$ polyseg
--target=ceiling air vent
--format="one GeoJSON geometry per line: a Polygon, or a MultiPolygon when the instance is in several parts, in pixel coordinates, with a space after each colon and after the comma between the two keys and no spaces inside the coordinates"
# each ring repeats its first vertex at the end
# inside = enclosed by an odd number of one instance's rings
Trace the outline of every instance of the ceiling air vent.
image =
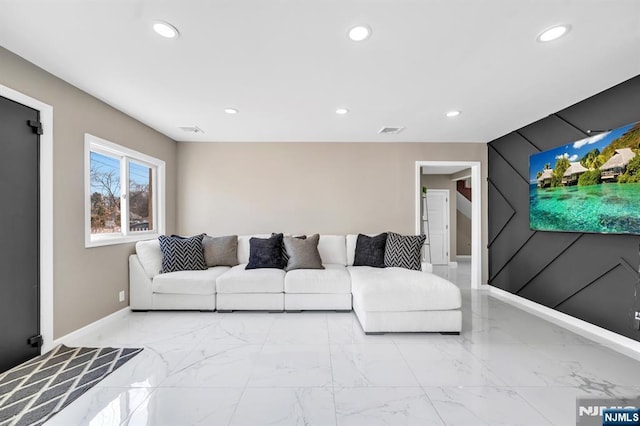
{"type": "Polygon", "coordinates": [[[378,134],[397,134],[401,133],[404,129],[404,127],[382,127],[378,132],[378,134]]]}
{"type": "Polygon", "coordinates": [[[196,126],[179,126],[178,128],[185,132],[190,133],[204,133],[204,131],[198,127],[196,126]]]}

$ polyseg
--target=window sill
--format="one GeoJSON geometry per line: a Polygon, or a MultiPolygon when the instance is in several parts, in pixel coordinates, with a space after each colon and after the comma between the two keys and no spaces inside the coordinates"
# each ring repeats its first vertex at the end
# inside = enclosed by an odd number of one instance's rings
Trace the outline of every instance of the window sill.
{"type": "Polygon", "coordinates": [[[157,238],[161,234],[157,232],[141,232],[134,235],[123,236],[121,235],[114,236],[108,235],[92,235],[90,240],[85,242],[85,248],[90,248],[123,244],[157,238]]]}

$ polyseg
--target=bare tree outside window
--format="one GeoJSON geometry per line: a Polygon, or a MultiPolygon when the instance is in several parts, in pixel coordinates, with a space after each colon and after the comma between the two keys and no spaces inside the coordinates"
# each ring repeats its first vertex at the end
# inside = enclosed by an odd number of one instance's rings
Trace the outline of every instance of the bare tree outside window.
{"type": "Polygon", "coordinates": [[[121,231],[121,213],[120,206],[121,202],[120,175],[120,160],[116,158],[94,152],[90,152],[91,203],[91,234],[116,233],[121,231]]]}
{"type": "Polygon", "coordinates": [[[153,169],[147,166],[137,163],[133,161],[129,161],[129,230],[133,232],[140,231],[154,230],[153,217],[153,210],[152,177],[153,169]]]}

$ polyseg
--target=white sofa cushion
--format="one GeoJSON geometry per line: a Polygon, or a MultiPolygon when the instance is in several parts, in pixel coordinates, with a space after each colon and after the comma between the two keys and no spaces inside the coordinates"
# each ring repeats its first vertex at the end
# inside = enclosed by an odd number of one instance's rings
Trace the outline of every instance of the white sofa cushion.
{"type": "Polygon", "coordinates": [[[151,285],[153,293],[166,294],[210,295],[216,293],[216,279],[231,268],[224,266],[218,266],[206,270],[190,271],[179,271],[155,275],[151,285]]]}
{"type": "Polygon", "coordinates": [[[136,244],[136,253],[141,264],[145,272],[150,279],[152,279],[162,271],[162,253],[160,248],[159,239],[151,239],[153,240],[138,241],[136,244]]]}
{"type": "Polygon", "coordinates": [[[351,296],[352,297],[350,293],[340,294],[329,294],[293,293],[284,293],[284,306],[285,310],[293,311],[302,310],[352,310],[351,296]]]}
{"type": "Polygon", "coordinates": [[[351,283],[354,305],[359,305],[366,311],[414,311],[459,309],[461,305],[461,294],[459,288],[447,280],[431,273],[398,268],[377,268],[362,266],[352,266],[348,267],[351,277],[351,283]]]}
{"type": "Polygon", "coordinates": [[[346,253],[346,240],[344,235],[320,235],[318,246],[318,250],[323,264],[334,264],[345,265],[347,264],[346,253]]]}
{"type": "Polygon", "coordinates": [[[284,293],[246,293],[226,294],[217,294],[216,306],[219,311],[223,310],[227,311],[240,310],[255,310],[282,311],[284,308],[284,293]]]}
{"type": "Polygon", "coordinates": [[[351,292],[351,282],[349,273],[346,267],[340,264],[325,264],[325,270],[302,269],[290,271],[286,273],[284,284],[284,289],[285,293],[303,293],[326,294],[343,294],[351,292]]]}
{"type": "Polygon", "coordinates": [[[238,236],[238,245],[237,250],[238,260],[239,264],[246,264],[249,262],[250,250],[250,244],[249,240],[253,237],[258,238],[270,238],[272,234],[258,234],[254,235],[248,235],[238,236]]]}
{"type": "Polygon", "coordinates": [[[241,293],[282,293],[284,290],[285,271],[280,269],[266,268],[245,270],[246,264],[241,264],[233,267],[217,279],[216,286],[217,293],[224,293],[228,294],[241,293]]]}

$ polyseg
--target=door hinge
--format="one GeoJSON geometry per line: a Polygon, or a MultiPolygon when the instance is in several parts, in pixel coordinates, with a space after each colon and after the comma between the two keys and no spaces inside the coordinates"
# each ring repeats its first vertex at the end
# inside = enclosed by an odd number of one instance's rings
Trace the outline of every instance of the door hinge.
{"type": "Polygon", "coordinates": [[[41,122],[33,120],[29,120],[28,123],[28,124],[33,130],[35,134],[42,135],[43,133],[43,128],[41,122]]]}
{"type": "Polygon", "coordinates": [[[38,347],[42,346],[43,342],[43,339],[41,335],[37,335],[30,337],[28,340],[29,345],[30,345],[33,347],[38,347]]]}

